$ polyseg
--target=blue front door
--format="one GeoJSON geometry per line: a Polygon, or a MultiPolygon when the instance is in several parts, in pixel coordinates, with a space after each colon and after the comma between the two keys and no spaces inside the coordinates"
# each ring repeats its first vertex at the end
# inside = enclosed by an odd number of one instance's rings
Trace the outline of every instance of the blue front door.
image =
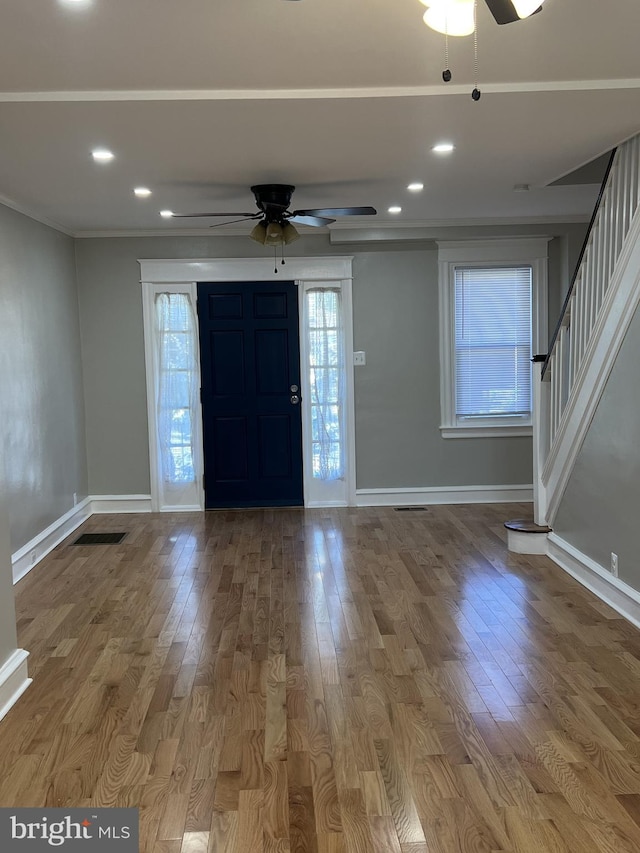
{"type": "Polygon", "coordinates": [[[205,508],[303,505],[302,447],[298,312],[297,289],[294,282],[198,283],[198,307],[202,377],[202,402],[204,431],[205,508]]]}

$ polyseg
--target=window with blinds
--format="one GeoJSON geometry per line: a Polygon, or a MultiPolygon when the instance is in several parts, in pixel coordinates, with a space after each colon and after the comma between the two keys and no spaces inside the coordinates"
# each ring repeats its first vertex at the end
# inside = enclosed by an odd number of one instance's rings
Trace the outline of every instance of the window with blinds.
{"type": "Polygon", "coordinates": [[[530,422],[532,406],[532,270],[530,266],[492,268],[455,268],[454,279],[455,340],[454,349],[455,418],[459,423],[474,419],[515,419],[530,422]]]}

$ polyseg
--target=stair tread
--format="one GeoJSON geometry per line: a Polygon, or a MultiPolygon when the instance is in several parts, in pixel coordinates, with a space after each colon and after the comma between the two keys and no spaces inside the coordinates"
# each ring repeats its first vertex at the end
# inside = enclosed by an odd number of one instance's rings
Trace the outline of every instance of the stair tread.
{"type": "Polygon", "coordinates": [[[504,522],[505,529],[528,533],[547,533],[551,532],[551,528],[535,524],[532,520],[524,519],[515,519],[504,522]]]}

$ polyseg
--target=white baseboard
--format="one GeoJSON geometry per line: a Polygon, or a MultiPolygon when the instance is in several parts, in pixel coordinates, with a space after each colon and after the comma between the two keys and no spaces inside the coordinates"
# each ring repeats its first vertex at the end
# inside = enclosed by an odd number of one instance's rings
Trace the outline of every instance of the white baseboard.
{"type": "Polygon", "coordinates": [[[640,592],[613,575],[599,564],[554,533],[550,533],[547,538],[548,548],[548,556],[564,570],[606,603],[637,627],[640,627],[640,592]]]}
{"type": "Polygon", "coordinates": [[[521,485],[456,486],[442,487],[367,489],[357,489],[356,494],[356,506],[401,506],[476,503],[529,502],[533,501],[533,485],[521,485]]]}
{"type": "Polygon", "coordinates": [[[93,514],[114,513],[151,513],[151,497],[147,495],[121,495],[119,496],[89,496],[58,519],[37,535],[12,555],[12,566],[13,582],[17,583],[23,577],[61,542],[93,514]]]}
{"type": "Polygon", "coordinates": [[[122,513],[150,513],[152,510],[151,499],[151,495],[97,495],[91,497],[91,514],[122,513]]]}
{"type": "Polygon", "coordinates": [[[27,663],[28,651],[21,649],[16,649],[0,669],[0,721],[6,715],[31,683],[32,679],[28,677],[27,663]]]}
{"type": "Polygon", "coordinates": [[[54,522],[12,555],[12,568],[14,584],[23,577],[54,548],[86,520],[93,512],[90,498],[86,498],[54,522]]]}

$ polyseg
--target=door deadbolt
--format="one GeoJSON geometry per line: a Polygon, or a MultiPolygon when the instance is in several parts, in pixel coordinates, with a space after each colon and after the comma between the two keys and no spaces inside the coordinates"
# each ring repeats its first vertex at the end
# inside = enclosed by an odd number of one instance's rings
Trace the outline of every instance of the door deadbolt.
{"type": "Polygon", "coordinates": [[[293,393],[297,393],[299,390],[299,389],[298,385],[294,384],[293,383],[290,387],[290,391],[293,393]]]}

